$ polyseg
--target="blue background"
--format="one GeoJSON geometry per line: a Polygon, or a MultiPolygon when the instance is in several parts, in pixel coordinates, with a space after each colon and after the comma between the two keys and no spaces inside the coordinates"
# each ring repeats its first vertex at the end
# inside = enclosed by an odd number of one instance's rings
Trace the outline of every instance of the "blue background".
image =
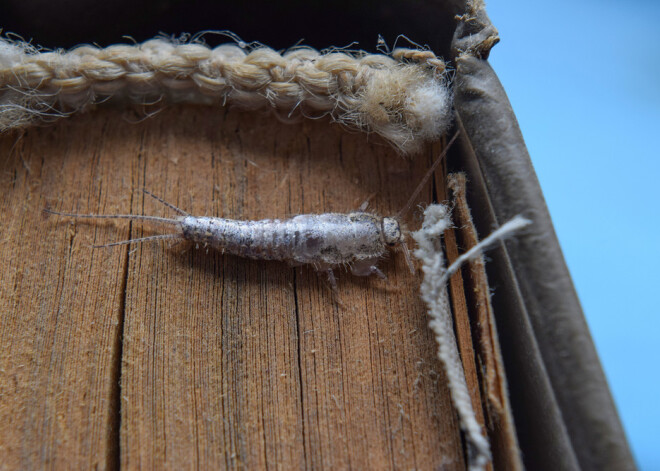
{"type": "Polygon", "coordinates": [[[574,1],[534,2],[494,0],[487,4],[488,14],[500,33],[501,41],[491,52],[490,61],[504,85],[516,114],[544,192],[572,276],[636,460],[641,470],[660,470],[660,359],[658,343],[660,328],[658,291],[660,263],[660,197],[660,156],[658,140],[660,133],[660,2],[651,0],[613,1],[574,1]]]}

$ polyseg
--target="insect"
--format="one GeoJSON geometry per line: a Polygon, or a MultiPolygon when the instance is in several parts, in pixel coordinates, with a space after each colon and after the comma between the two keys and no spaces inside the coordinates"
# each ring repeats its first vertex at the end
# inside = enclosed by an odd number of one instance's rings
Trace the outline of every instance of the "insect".
{"type": "Polygon", "coordinates": [[[400,221],[459,133],[452,138],[442,153],[426,174],[404,208],[395,217],[382,217],[364,211],[366,204],[358,211],[346,213],[303,214],[285,220],[271,219],[248,221],[211,217],[201,217],[193,216],[147,191],[143,191],[179,214],[176,218],[129,214],[117,215],[79,214],[60,212],[44,209],[49,214],[77,218],[100,219],[120,219],[141,220],[167,224],[179,228],[177,233],[157,235],[112,243],[95,247],[108,247],[133,243],[171,239],[183,239],[230,254],[251,259],[284,261],[294,266],[310,264],[318,271],[325,271],[332,288],[337,288],[333,269],[340,266],[349,267],[354,275],[361,276],[375,275],[386,278],[377,265],[380,259],[391,249],[401,247],[412,273],[414,268],[404,237],[400,221]]]}

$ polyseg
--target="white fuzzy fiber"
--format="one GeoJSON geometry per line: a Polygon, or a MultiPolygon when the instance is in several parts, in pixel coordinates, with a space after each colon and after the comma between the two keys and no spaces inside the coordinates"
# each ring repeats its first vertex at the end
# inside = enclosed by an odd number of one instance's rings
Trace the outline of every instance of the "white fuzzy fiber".
{"type": "Polygon", "coordinates": [[[449,268],[445,268],[445,264],[441,240],[444,231],[451,226],[450,214],[447,206],[434,204],[426,207],[422,229],[411,234],[419,246],[414,253],[417,258],[421,260],[424,279],[420,288],[421,296],[427,306],[430,319],[429,325],[434,333],[438,348],[438,356],[445,370],[453,403],[465,434],[468,448],[468,468],[472,471],[482,471],[491,458],[489,440],[483,435],[472,405],[455,337],[451,310],[447,290],[447,282],[453,273],[457,271],[463,263],[481,254],[484,249],[530,223],[530,221],[518,216],[502,226],[472,249],[458,258],[449,268]]]}
{"type": "Polygon", "coordinates": [[[282,53],[261,45],[227,44],[212,48],[198,41],[186,42],[163,38],[152,39],[141,44],[118,44],[103,48],[83,44],[70,50],[43,51],[24,42],[0,39],[0,131],[18,128],[34,122],[62,117],[111,98],[136,103],[173,102],[184,103],[229,104],[245,109],[272,109],[286,119],[296,114],[313,118],[328,116],[342,124],[380,135],[404,154],[416,153],[425,142],[437,139],[450,125],[452,99],[443,61],[427,50],[396,49],[390,54],[373,54],[332,50],[320,52],[311,48],[297,47],[282,53]]]}

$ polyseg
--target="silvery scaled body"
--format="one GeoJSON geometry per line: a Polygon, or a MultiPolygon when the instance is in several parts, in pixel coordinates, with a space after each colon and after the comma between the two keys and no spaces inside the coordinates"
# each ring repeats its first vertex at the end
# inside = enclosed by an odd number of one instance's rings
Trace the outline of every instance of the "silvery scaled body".
{"type": "Polygon", "coordinates": [[[332,286],[336,288],[333,269],[339,266],[350,267],[352,273],[359,276],[377,275],[385,279],[385,275],[377,268],[377,263],[386,253],[388,248],[403,247],[409,267],[413,270],[398,219],[394,217],[382,217],[362,211],[347,213],[332,213],[299,215],[285,220],[271,219],[248,221],[211,217],[199,217],[193,216],[147,191],[143,191],[182,216],[174,218],[146,215],[122,214],[109,215],[68,213],[43,209],[47,213],[77,218],[98,219],[124,219],[149,221],[177,227],[178,232],[150,236],[107,244],[100,247],[108,247],[149,241],[183,239],[241,257],[263,260],[275,260],[287,262],[293,266],[307,264],[313,265],[316,269],[325,271],[332,286]]]}
{"type": "Polygon", "coordinates": [[[350,265],[354,274],[358,275],[381,274],[376,267],[378,260],[385,254],[387,245],[394,245],[400,242],[401,234],[398,222],[392,218],[384,218],[364,212],[355,212],[346,214],[332,213],[299,215],[286,220],[271,219],[252,221],[245,221],[220,218],[187,216],[180,219],[184,238],[191,241],[242,257],[265,260],[277,260],[286,261],[293,265],[312,264],[318,269],[325,269],[343,265],[350,265]]]}

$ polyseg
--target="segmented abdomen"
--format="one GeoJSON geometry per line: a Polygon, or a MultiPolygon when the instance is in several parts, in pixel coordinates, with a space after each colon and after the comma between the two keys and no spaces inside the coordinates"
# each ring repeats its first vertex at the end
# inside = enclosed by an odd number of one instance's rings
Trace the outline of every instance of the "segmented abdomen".
{"type": "Polygon", "coordinates": [[[285,220],[273,220],[243,221],[219,218],[201,217],[185,217],[182,221],[183,236],[187,239],[213,247],[238,256],[256,259],[287,261],[294,264],[317,263],[333,265],[380,257],[386,251],[381,236],[381,218],[367,213],[358,212],[347,214],[330,213],[315,215],[301,215],[285,220]]]}

